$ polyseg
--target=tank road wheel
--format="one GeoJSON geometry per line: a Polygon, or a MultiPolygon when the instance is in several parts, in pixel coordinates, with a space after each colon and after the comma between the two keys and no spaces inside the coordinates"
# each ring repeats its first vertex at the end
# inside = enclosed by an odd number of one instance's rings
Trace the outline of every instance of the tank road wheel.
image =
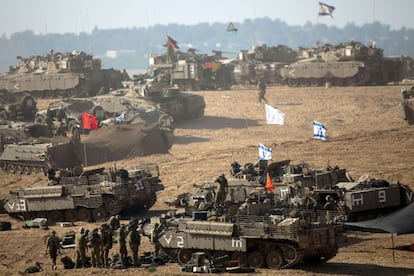
{"type": "Polygon", "coordinates": [[[23,166],[22,169],[22,173],[26,175],[30,175],[30,171],[31,172],[28,166],[23,166]]]}
{"type": "Polygon", "coordinates": [[[78,220],[89,222],[91,221],[92,217],[90,210],[82,207],[77,210],[77,216],[78,220]]]}
{"type": "Polygon", "coordinates": [[[39,171],[37,167],[30,167],[29,171],[30,169],[30,173],[28,174],[37,174],[39,171]]]}
{"type": "Polygon", "coordinates": [[[7,163],[5,162],[0,162],[0,166],[2,170],[7,171],[7,163]]]}
{"type": "Polygon", "coordinates": [[[310,82],[309,79],[303,78],[302,77],[299,81],[299,85],[302,87],[306,87],[310,86],[310,82]]]}
{"type": "Polygon", "coordinates": [[[50,212],[47,217],[49,218],[47,219],[53,223],[55,223],[59,221],[62,221],[63,217],[62,212],[58,210],[54,210],[50,212]]]}
{"type": "Polygon", "coordinates": [[[177,260],[180,265],[184,265],[188,263],[191,259],[192,255],[192,250],[188,249],[185,249],[183,248],[179,250],[177,256],[177,260]]]}
{"type": "Polygon", "coordinates": [[[64,211],[64,216],[65,220],[71,222],[75,221],[77,217],[76,212],[74,209],[68,209],[64,211]]]}
{"type": "Polygon", "coordinates": [[[315,78],[311,78],[310,81],[310,86],[313,87],[317,87],[321,85],[321,83],[319,79],[315,78]]]}
{"type": "Polygon", "coordinates": [[[282,267],[284,262],[284,260],[282,254],[280,250],[272,250],[267,254],[266,261],[268,268],[274,269],[278,269],[282,267]]]}
{"type": "Polygon", "coordinates": [[[248,254],[247,261],[249,266],[255,268],[259,268],[264,266],[264,261],[265,261],[262,253],[258,250],[255,250],[248,254]]]}
{"type": "Polygon", "coordinates": [[[7,172],[11,174],[14,174],[15,172],[15,166],[12,164],[8,164],[7,167],[7,172]]]}
{"type": "Polygon", "coordinates": [[[296,87],[300,84],[299,83],[298,79],[290,78],[289,77],[287,84],[288,82],[288,86],[292,87],[296,87]]]}
{"type": "Polygon", "coordinates": [[[297,250],[294,246],[285,244],[286,245],[280,246],[282,247],[283,255],[287,263],[291,263],[296,262],[298,258],[298,254],[297,250]]]}
{"type": "Polygon", "coordinates": [[[356,82],[356,79],[352,77],[348,78],[346,78],[345,81],[346,86],[354,86],[356,82]]]}
{"type": "Polygon", "coordinates": [[[92,213],[93,217],[93,218],[96,222],[100,222],[105,220],[107,216],[107,214],[103,206],[100,206],[100,207],[93,209],[92,213]]]}
{"type": "Polygon", "coordinates": [[[16,165],[15,168],[15,173],[18,174],[22,174],[22,166],[20,165],[16,165]]]}

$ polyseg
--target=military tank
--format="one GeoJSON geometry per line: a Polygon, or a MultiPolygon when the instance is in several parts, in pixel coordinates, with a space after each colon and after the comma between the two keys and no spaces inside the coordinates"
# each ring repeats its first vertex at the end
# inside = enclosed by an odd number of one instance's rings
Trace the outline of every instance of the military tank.
{"type": "Polygon", "coordinates": [[[37,103],[35,99],[28,93],[24,92],[12,93],[2,90],[0,90],[0,122],[4,122],[13,120],[26,121],[33,121],[35,114],[37,110],[37,103]]]}
{"type": "MultiPolygon", "coordinates": [[[[156,236],[156,241],[164,252],[177,260],[179,264],[184,265],[190,261],[193,253],[198,252],[204,252],[212,257],[229,256],[229,266],[247,266],[255,268],[266,267],[272,269],[290,268],[302,262],[325,262],[336,256],[338,249],[338,232],[341,227],[325,223],[317,217],[313,217],[308,213],[287,214],[280,211],[273,213],[269,210],[270,214],[259,216],[255,214],[240,215],[219,221],[196,220],[189,218],[172,218],[161,219],[159,224],[154,226],[160,234],[156,236]]],[[[147,226],[144,231],[148,236],[152,227],[147,226]]]]}
{"type": "Polygon", "coordinates": [[[382,48],[377,48],[374,42],[367,46],[359,42],[352,41],[345,43],[341,43],[335,46],[327,44],[317,48],[301,49],[298,54],[298,61],[281,68],[278,72],[281,78],[282,82],[292,87],[301,86],[321,86],[329,83],[334,86],[373,85],[383,85],[392,82],[396,83],[402,80],[405,74],[404,69],[408,61],[403,58],[384,57],[382,48]]]}
{"type": "Polygon", "coordinates": [[[101,69],[101,60],[96,58],[81,51],[74,51],[64,54],[51,52],[44,56],[32,56],[28,58],[18,57],[20,63],[16,66],[10,66],[10,70],[6,73],[0,74],[0,91],[6,91],[11,93],[20,92],[26,92],[37,98],[83,96],[91,96],[103,91],[108,91],[110,88],[115,89],[122,87],[122,81],[125,77],[120,71],[112,69],[101,69]]]}
{"type": "MultiPolygon", "coordinates": [[[[110,92],[110,94],[122,99],[130,105],[133,109],[140,110],[159,110],[171,116],[175,122],[183,121],[198,118],[204,116],[205,103],[204,98],[199,95],[183,92],[177,85],[168,85],[167,83],[154,81],[142,84],[133,84],[128,88],[120,89],[110,92]]],[[[166,116],[161,116],[160,126],[166,123],[161,120],[168,119],[166,116]]]]}
{"type": "Polygon", "coordinates": [[[256,85],[259,80],[262,79],[267,83],[272,84],[280,83],[278,71],[281,68],[286,64],[290,64],[297,61],[297,51],[294,50],[284,45],[279,45],[270,47],[265,44],[254,47],[249,50],[244,50],[240,51],[237,57],[233,72],[234,76],[234,84],[243,86],[250,85],[256,85]]]}
{"type": "Polygon", "coordinates": [[[110,216],[118,214],[123,210],[141,208],[149,209],[156,203],[157,197],[156,193],[164,188],[159,177],[159,172],[158,165],[154,164],[148,164],[132,169],[121,169],[111,168],[108,172],[103,168],[84,171],[80,176],[66,176],[60,177],[50,180],[49,185],[22,188],[10,191],[10,196],[4,204],[4,208],[9,215],[15,217],[21,217],[27,220],[36,217],[46,217],[50,221],[55,222],[64,220],[69,221],[81,220],[82,221],[101,221],[110,216]]]}

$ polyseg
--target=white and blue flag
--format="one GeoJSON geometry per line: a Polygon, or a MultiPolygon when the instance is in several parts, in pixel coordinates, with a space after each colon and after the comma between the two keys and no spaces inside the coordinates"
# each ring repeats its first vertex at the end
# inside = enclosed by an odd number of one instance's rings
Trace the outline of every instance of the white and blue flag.
{"type": "Polygon", "coordinates": [[[335,9],[335,7],[330,5],[324,4],[326,3],[319,2],[319,16],[324,16],[328,15],[332,17],[333,12],[335,9]]]}
{"type": "Polygon", "coordinates": [[[326,141],[328,138],[326,134],[327,129],[322,123],[315,121],[313,121],[313,135],[315,139],[320,139],[326,141]]]}
{"type": "Polygon", "coordinates": [[[259,159],[262,160],[271,160],[272,158],[272,149],[267,147],[262,144],[259,144],[259,159]]]}

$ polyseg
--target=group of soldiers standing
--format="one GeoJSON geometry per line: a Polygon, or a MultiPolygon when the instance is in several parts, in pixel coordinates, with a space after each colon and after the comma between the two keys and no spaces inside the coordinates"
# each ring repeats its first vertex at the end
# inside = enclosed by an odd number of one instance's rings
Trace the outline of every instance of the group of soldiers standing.
{"type": "MultiPolygon", "coordinates": [[[[132,218],[128,225],[121,224],[118,215],[110,217],[107,222],[102,224],[99,228],[95,228],[90,231],[82,227],[79,230],[75,235],[75,243],[76,259],[75,268],[88,267],[107,267],[111,265],[109,254],[113,246],[113,238],[116,237],[116,240],[119,245],[119,260],[124,267],[132,265],[135,266],[141,266],[138,254],[141,238],[138,220],[136,218],[132,218]],[[132,255],[132,264],[128,258],[128,250],[132,255]],[[129,245],[129,250],[127,248],[129,245]]],[[[47,249],[52,262],[52,270],[56,270],[56,259],[60,249],[60,239],[56,236],[56,232],[52,230],[52,234],[47,241],[47,249]]]]}

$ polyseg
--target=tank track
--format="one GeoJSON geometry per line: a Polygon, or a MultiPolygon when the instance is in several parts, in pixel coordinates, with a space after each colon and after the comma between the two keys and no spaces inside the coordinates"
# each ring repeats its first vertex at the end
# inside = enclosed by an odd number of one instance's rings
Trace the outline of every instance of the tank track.
{"type": "Polygon", "coordinates": [[[280,269],[290,268],[292,267],[303,260],[304,255],[303,251],[294,246],[289,244],[284,243],[282,244],[278,244],[278,245],[281,249],[282,250],[285,263],[284,264],[280,269]]]}

